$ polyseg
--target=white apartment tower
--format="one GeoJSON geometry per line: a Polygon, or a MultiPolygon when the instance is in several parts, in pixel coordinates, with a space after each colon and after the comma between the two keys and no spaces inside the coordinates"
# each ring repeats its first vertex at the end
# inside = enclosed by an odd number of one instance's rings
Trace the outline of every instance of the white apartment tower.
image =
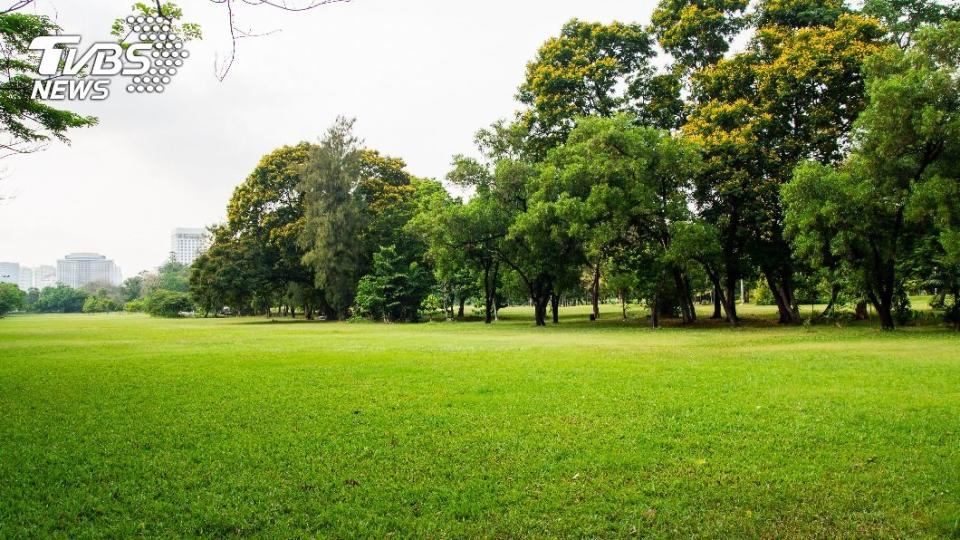
{"type": "Polygon", "coordinates": [[[28,291],[34,287],[34,272],[32,268],[24,266],[21,266],[20,268],[18,284],[19,288],[24,291],[28,291]]]}
{"type": "Polygon", "coordinates": [[[202,228],[175,228],[171,236],[171,252],[176,262],[189,267],[199,255],[206,251],[210,244],[210,237],[208,231],[202,228]]]}
{"type": "Polygon", "coordinates": [[[55,287],[57,284],[57,271],[56,267],[48,265],[42,265],[33,269],[33,279],[34,287],[41,290],[48,287],[55,287]]]}
{"type": "Polygon", "coordinates": [[[102,255],[94,253],[73,253],[57,261],[57,281],[73,288],[80,288],[89,283],[107,283],[117,286],[121,283],[120,269],[113,262],[102,255]]]}

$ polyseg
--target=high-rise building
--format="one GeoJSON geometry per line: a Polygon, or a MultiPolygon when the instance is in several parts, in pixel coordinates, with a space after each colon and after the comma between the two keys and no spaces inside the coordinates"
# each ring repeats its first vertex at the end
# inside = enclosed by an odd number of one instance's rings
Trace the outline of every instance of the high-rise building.
{"type": "Polygon", "coordinates": [[[10,262],[0,262],[0,283],[6,283],[19,284],[20,276],[20,266],[18,263],[10,262]]]}
{"type": "Polygon", "coordinates": [[[106,283],[117,286],[121,283],[120,269],[113,262],[102,255],[94,253],[73,253],[57,261],[57,281],[73,288],[79,288],[90,283],[106,283]]]}
{"type": "Polygon", "coordinates": [[[210,237],[208,231],[202,228],[176,228],[171,235],[171,253],[177,262],[187,266],[191,265],[198,256],[207,250],[210,244],[210,237]]]}
{"type": "Polygon", "coordinates": [[[34,274],[33,270],[29,267],[21,266],[19,276],[18,285],[21,290],[26,291],[34,287],[34,274]]]}
{"type": "Polygon", "coordinates": [[[55,287],[57,284],[57,271],[56,267],[48,265],[42,265],[33,269],[33,286],[36,288],[41,290],[48,287],[55,287]]]}

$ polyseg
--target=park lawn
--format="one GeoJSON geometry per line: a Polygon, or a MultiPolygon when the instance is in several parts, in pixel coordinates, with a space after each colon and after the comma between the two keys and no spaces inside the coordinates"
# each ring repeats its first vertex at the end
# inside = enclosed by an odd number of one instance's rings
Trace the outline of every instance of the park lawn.
{"type": "Polygon", "coordinates": [[[278,322],[256,319],[157,320],[133,314],[17,316],[0,319],[0,537],[252,536],[413,537],[766,537],[960,537],[960,336],[930,326],[883,333],[869,327],[779,327],[757,323],[736,331],[725,327],[649,330],[640,323],[582,322],[584,309],[574,307],[559,327],[535,328],[523,307],[490,328],[478,323],[429,323],[414,325],[278,322]]]}

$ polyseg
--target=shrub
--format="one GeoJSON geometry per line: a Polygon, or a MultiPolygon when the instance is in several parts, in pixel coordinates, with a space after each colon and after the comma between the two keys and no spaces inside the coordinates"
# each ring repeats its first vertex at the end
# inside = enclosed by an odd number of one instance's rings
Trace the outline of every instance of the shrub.
{"type": "Polygon", "coordinates": [[[190,297],[187,293],[171,291],[163,289],[156,289],[145,299],[144,310],[152,316],[172,318],[180,317],[182,313],[194,311],[194,306],[190,297]]]}
{"type": "Polygon", "coordinates": [[[120,306],[110,298],[105,296],[98,295],[96,296],[88,296],[84,302],[82,308],[82,313],[104,313],[108,312],[119,311],[120,306]]]}
{"type": "Polygon", "coordinates": [[[135,313],[139,313],[144,311],[145,305],[145,299],[135,299],[129,301],[125,303],[123,308],[125,312],[135,313]]]}
{"type": "Polygon", "coordinates": [[[354,313],[372,319],[390,321],[414,321],[418,319],[422,302],[429,294],[432,283],[430,272],[416,261],[408,261],[401,257],[394,246],[381,247],[374,257],[373,272],[363,277],[359,282],[355,298],[354,313]]]}
{"type": "Polygon", "coordinates": [[[62,284],[53,287],[48,287],[43,289],[40,293],[35,306],[35,310],[39,312],[52,313],[77,313],[81,312],[88,295],[84,292],[62,284]]]}
{"type": "Polygon", "coordinates": [[[9,283],[0,283],[0,317],[9,312],[18,310],[23,307],[26,295],[16,285],[9,283]]]}

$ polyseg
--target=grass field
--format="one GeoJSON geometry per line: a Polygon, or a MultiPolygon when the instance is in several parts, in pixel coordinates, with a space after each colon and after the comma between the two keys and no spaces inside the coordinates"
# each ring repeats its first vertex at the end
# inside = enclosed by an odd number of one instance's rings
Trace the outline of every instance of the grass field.
{"type": "Polygon", "coordinates": [[[649,330],[641,324],[566,322],[557,327],[534,328],[521,308],[493,327],[472,323],[401,325],[271,322],[261,319],[157,320],[135,315],[69,316],[14,316],[0,320],[0,537],[252,536],[413,537],[805,537],[960,537],[960,336],[931,327],[883,333],[868,327],[767,327],[649,330]]]}

